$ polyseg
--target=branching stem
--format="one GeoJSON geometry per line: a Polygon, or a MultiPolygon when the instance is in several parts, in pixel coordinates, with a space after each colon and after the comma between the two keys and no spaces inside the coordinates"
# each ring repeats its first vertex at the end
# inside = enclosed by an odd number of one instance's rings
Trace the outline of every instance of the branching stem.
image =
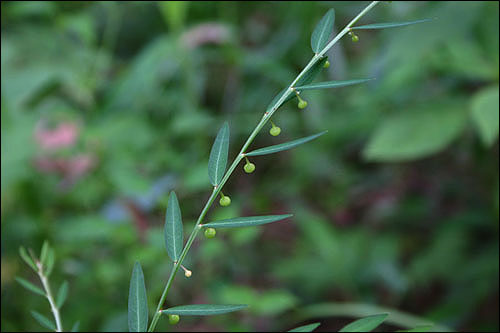
{"type": "Polygon", "coordinates": [[[318,53],[316,53],[305,67],[297,76],[289,86],[286,91],[281,97],[264,115],[250,135],[235,159],[225,174],[221,182],[214,189],[206,204],[198,218],[195,226],[184,248],[178,261],[174,265],[157,307],[148,331],[153,332],[161,315],[160,311],[177,272],[202,225],[200,225],[212,204],[234,170],[245,155],[246,151],[256,136],[271,117],[290,94],[294,92],[294,86],[313,65],[323,57],[325,53],[345,35],[349,32],[351,27],[380,1],[372,1],[369,5],[362,10],[354,19],[349,22],[343,30],[338,34],[318,53]]]}
{"type": "Polygon", "coordinates": [[[48,278],[44,273],[40,266],[38,270],[37,269],[37,274],[38,274],[46,294],[46,296],[49,302],[54,319],[55,319],[57,332],[63,332],[62,324],[61,322],[59,310],[53,297],[50,287],[48,279],[48,278]]]}

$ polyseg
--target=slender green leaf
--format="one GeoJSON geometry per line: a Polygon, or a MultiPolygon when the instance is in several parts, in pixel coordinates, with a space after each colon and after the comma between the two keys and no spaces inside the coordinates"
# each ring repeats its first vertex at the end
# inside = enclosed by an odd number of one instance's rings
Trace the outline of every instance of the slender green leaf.
{"type": "Polygon", "coordinates": [[[65,281],[63,283],[59,288],[56,300],[56,304],[58,308],[61,308],[63,305],[67,297],[68,291],[68,283],[69,282],[65,281]]]}
{"type": "Polygon", "coordinates": [[[164,235],[165,243],[168,255],[174,262],[179,260],[183,245],[183,228],[181,212],[176,194],[173,190],[170,195],[166,212],[165,224],[164,229],[164,235]]]}
{"type": "Polygon", "coordinates": [[[47,253],[46,265],[44,267],[45,276],[49,277],[53,269],[55,261],[55,254],[54,249],[50,248],[48,248],[47,253]]]}
{"type": "Polygon", "coordinates": [[[422,325],[411,329],[402,330],[398,330],[395,332],[429,332],[433,327],[433,325],[422,325]]]}
{"type": "Polygon", "coordinates": [[[471,114],[475,125],[484,145],[489,146],[493,144],[498,136],[499,130],[499,85],[494,85],[483,89],[473,96],[471,104],[471,114]]]}
{"type": "Polygon", "coordinates": [[[360,26],[352,27],[353,30],[377,29],[381,29],[398,27],[416,24],[430,21],[433,19],[423,19],[419,20],[402,22],[394,22],[382,23],[372,24],[360,26]]]}
{"type": "Polygon", "coordinates": [[[198,304],[194,305],[188,305],[172,307],[162,311],[163,314],[172,314],[188,316],[190,315],[197,316],[218,315],[236,311],[241,310],[247,307],[249,305],[238,305],[230,304],[226,305],[204,304],[198,304]]]}
{"type": "Polygon", "coordinates": [[[229,142],[229,127],[226,121],[219,131],[212,147],[210,154],[208,168],[208,173],[211,184],[214,186],[218,185],[222,179],[226,170],[227,160],[228,156],[229,142]]]}
{"type": "Polygon", "coordinates": [[[130,282],[128,305],[128,323],[130,332],[146,332],[148,319],[148,309],[146,291],[143,272],[140,263],[136,261],[133,271],[130,282]]]}
{"type": "Polygon", "coordinates": [[[37,312],[32,310],[31,313],[33,317],[37,320],[39,324],[50,330],[56,331],[56,327],[54,323],[46,317],[43,315],[37,312]]]}
{"type": "Polygon", "coordinates": [[[334,9],[330,9],[317,24],[312,34],[311,39],[311,46],[314,53],[319,53],[327,44],[330,36],[333,31],[335,18],[335,14],[334,9]]]}
{"type": "Polygon", "coordinates": [[[221,228],[228,228],[241,227],[256,226],[274,222],[282,220],[294,216],[291,214],[286,214],[282,215],[257,216],[249,217],[241,217],[222,220],[207,223],[203,225],[204,227],[221,228]]]}
{"type": "Polygon", "coordinates": [[[290,330],[287,332],[311,332],[316,329],[316,328],[320,326],[320,323],[314,323],[310,324],[302,326],[290,330]]]}
{"type": "Polygon", "coordinates": [[[40,257],[40,261],[43,267],[44,266],[46,265],[47,257],[49,249],[50,249],[49,244],[47,240],[45,240],[42,246],[40,257]]]}
{"type": "Polygon", "coordinates": [[[355,80],[333,81],[329,81],[317,83],[301,86],[295,87],[295,89],[300,91],[304,90],[319,89],[336,88],[357,84],[367,82],[372,80],[374,79],[355,79],[355,80]]]}
{"type": "Polygon", "coordinates": [[[80,321],[76,321],[72,327],[71,330],[71,332],[78,332],[80,324],[80,321]]]}
{"type": "Polygon", "coordinates": [[[45,297],[46,296],[43,290],[30,282],[22,278],[18,277],[15,277],[16,281],[22,285],[22,286],[31,291],[34,293],[38,294],[45,297]]]}
{"type": "Polygon", "coordinates": [[[35,271],[37,271],[37,268],[34,262],[30,256],[28,254],[25,248],[21,246],[19,249],[19,253],[22,259],[35,271]]]}
{"type": "Polygon", "coordinates": [[[349,324],[342,328],[339,332],[369,332],[377,327],[387,318],[388,314],[387,313],[381,314],[370,316],[363,318],[357,320],[349,324]]]}
{"type": "Polygon", "coordinates": [[[263,148],[255,150],[246,154],[248,156],[253,156],[264,155],[278,152],[290,149],[307,142],[313,140],[326,133],[328,131],[324,131],[317,134],[284,143],[263,148]]]}

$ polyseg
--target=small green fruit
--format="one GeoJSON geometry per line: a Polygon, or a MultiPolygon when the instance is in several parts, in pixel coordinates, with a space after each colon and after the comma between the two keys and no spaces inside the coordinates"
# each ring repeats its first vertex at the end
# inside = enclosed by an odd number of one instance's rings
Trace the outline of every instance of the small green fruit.
{"type": "Polygon", "coordinates": [[[205,237],[211,239],[209,238],[214,238],[216,235],[216,230],[213,228],[207,228],[204,233],[205,237]]]}
{"type": "Polygon", "coordinates": [[[180,320],[180,317],[177,315],[169,315],[169,323],[173,325],[177,324],[180,320]]]}
{"type": "Polygon", "coordinates": [[[359,41],[359,37],[357,35],[353,34],[352,35],[352,41],[354,42],[358,42],[359,41]]]}
{"type": "Polygon", "coordinates": [[[298,108],[303,109],[307,107],[307,103],[306,101],[301,99],[300,101],[299,99],[298,108]]]}
{"type": "Polygon", "coordinates": [[[326,60],[323,66],[324,69],[325,67],[325,69],[330,67],[330,62],[327,60],[326,60]]]}
{"type": "Polygon", "coordinates": [[[219,202],[221,206],[226,207],[224,206],[229,206],[231,204],[231,200],[229,196],[223,196],[220,200],[219,202]]]}
{"type": "Polygon", "coordinates": [[[244,171],[247,173],[252,173],[255,169],[255,165],[253,163],[249,162],[244,165],[244,171]]]}
{"type": "Polygon", "coordinates": [[[279,135],[281,131],[280,127],[274,126],[271,128],[269,133],[273,136],[277,136],[279,135]]]}

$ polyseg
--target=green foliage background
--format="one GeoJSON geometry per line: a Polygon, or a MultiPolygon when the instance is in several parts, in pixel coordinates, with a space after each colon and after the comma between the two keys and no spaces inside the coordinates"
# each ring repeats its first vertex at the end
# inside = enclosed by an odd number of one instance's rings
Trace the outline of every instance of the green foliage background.
{"type": "MultiPolygon", "coordinates": [[[[300,111],[291,101],[272,118],[283,131],[276,139],[266,131],[256,138],[253,148],[274,144],[329,129],[328,135],[289,152],[252,158],[257,170],[249,176],[242,171],[242,165],[230,179],[223,193],[232,197],[232,206],[212,208],[208,219],[238,216],[295,213],[291,220],[258,228],[218,231],[216,239],[206,240],[200,236],[185,263],[194,272],[189,280],[179,275],[168,299],[168,306],[193,303],[248,303],[250,308],[240,313],[210,318],[183,318],[175,328],[160,320],[159,330],[286,330],[316,316],[328,332],[340,328],[357,314],[348,303],[373,304],[405,311],[457,330],[498,330],[498,230],[499,2],[384,2],[362,20],[362,24],[436,17],[434,21],[404,28],[357,32],[361,42],[351,43],[347,37],[329,52],[331,67],[320,74],[322,80],[375,77],[369,84],[301,94],[310,104],[300,111]],[[333,307],[313,307],[319,303],[335,303],[333,307]]],[[[226,119],[231,128],[230,156],[234,156],[270,101],[311,58],[309,38],[316,23],[329,8],[336,8],[336,27],[338,30],[367,4],[365,2],[1,2],[1,331],[41,330],[30,316],[30,308],[49,315],[47,302],[16,285],[15,275],[37,281],[17,253],[20,245],[39,250],[44,238],[56,248],[53,289],[66,279],[70,282],[68,302],[61,312],[68,329],[78,319],[82,330],[126,330],[128,283],[135,259],[143,265],[150,309],[155,308],[171,266],[161,237],[168,191],[176,189],[188,233],[209,194],[207,159],[216,132],[226,119]],[[80,132],[75,145],[48,154],[34,140],[41,119],[44,124],[77,123],[80,132]],[[90,153],[96,164],[86,173],[69,181],[60,172],[42,172],[34,162],[41,157],[68,159],[90,153]],[[189,48],[196,32],[215,41],[189,48]],[[207,27],[195,31],[199,24],[216,24],[216,33],[207,37],[207,27]]]]}

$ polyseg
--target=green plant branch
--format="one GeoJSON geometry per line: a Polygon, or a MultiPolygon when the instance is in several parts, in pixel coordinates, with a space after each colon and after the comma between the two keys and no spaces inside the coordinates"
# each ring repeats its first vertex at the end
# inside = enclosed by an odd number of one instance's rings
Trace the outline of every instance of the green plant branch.
{"type": "Polygon", "coordinates": [[[56,323],[57,332],[63,332],[63,329],[60,316],[59,309],[56,305],[56,303],[53,297],[49,283],[48,278],[43,272],[42,266],[40,262],[37,262],[37,273],[40,279],[42,284],[45,291],[46,297],[47,298],[51,308],[52,313],[56,323]]]}
{"type": "Polygon", "coordinates": [[[317,304],[306,306],[299,309],[296,314],[299,320],[308,320],[313,318],[339,316],[346,317],[364,317],[379,313],[387,313],[389,314],[385,322],[405,328],[414,328],[431,324],[433,332],[452,332],[452,329],[443,325],[433,323],[427,319],[391,308],[368,304],[360,303],[321,303],[317,304]]]}
{"type": "Polygon", "coordinates": [[[201,228],[201,223],[212,204],[238,164],[245,156],[246,151],[256,136],[289,95],[294,92],[294,86],[309,70],[316,62],[323,58],[324,54],[344,36],[349,32],[351,27],[372,8],[380,2],[378,1],[373,1],[358,14],[354,19],[350,21],[340,33],[318,53],[316,53],[304,68],[291,83],[285,92],[271,108],[270,111],[266,111],[261,119],[248,138],[237,156],[218,185],[214,187],[213,191],[205,206],[199,216],[192,232],[190,235],[178,261],[174,262],[174,266],[172,270],[159,302],[148,331],[153,332],[161,314],[161,308],[165,300],[176,274],[179,269],[197,234],[201,228]]]}

